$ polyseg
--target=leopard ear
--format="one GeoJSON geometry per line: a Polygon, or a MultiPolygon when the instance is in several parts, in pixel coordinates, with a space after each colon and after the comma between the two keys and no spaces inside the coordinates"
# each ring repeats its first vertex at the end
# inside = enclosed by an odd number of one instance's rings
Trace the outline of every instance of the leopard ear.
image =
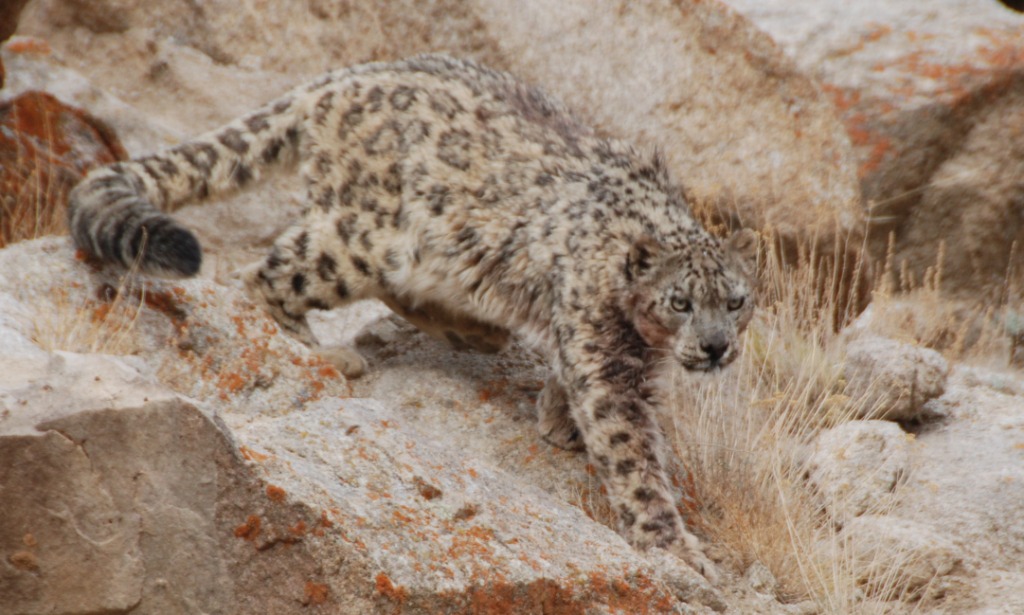
{"type": "Polygon", "coordinates": [[[741,229],[733,233],[725,242],[725,251],[749,276],[755,271],[756,267],[758,248],[758,238],[756,233],[751,229],[741,229]]]}
{"type": "Polygon", "coordinates": [[[626,258],[625,268],[627,279],[632,281],[641,277],[650,270],[660,250],[658,243],[649,236],[645,235],[640,238],[631,246],[626,258]]]}

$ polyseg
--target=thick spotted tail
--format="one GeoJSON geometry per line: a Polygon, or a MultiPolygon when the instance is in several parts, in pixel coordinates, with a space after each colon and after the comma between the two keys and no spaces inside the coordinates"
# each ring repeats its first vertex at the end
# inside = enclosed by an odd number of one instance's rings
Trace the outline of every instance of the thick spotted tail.
{"type": "Polygon", "coordinates": [[[172,277],[191,276],[199,271],[202,258],[200,245],[194,234],[168,214],[185,204],[239,188],[257,179],[262,168],[279,162],[296,160],[305,112],[291,97],[284,97],[251,114],[194,140],[156,154],[92,170],[69,194],[69,227],[76,246],[106,261],[118,262],[127,267],[137,264],[142,272],[172,277]]]}

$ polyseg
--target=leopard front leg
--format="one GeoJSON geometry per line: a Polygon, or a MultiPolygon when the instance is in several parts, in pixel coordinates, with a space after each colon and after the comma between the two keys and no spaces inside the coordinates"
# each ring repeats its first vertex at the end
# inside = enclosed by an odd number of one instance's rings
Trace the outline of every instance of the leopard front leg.
{"type": "Polygon", "coordinates": [[[682,558],[712,582],[718,577],[715,567],[705,554],[699,540],[686,529],[672,496],[662,458],[665,446],[651,404],[636,390],[618,390],[601,382],[595,382],[578,393],[571,406],[591,461],[605,485],[610,504],[618,518],[619,532],[637,549],[663,548],[682,558]]]}

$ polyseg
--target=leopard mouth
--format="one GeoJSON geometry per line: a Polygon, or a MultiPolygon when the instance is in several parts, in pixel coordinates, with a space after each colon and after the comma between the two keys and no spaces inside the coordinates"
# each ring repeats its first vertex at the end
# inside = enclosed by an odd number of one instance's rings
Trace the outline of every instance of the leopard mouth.
{"type": "Polygon", "coordinates": [[[688,372],[709,373],[721,370],[729,365],[737,357],[734,353],[715,360],[707,359],[692,361],[681,360],[680,363],[688,372]]]}
{"type": "Polygon", "coordinates": [[[724,366],[721,362],[715,361],[706,360],[695,363],[684,363],[683,366],[688,372],[701,372],[706,373],[720,370],[724,366]]]}

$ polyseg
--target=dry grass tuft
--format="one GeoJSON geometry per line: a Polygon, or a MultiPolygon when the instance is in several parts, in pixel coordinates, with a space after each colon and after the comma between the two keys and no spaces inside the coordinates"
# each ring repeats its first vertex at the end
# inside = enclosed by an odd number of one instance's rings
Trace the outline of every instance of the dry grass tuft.
{"type": "Polygon", "coordinates": [[[895,260],[891,241],[885,269],[874,291],[869,329],[878,335],[931,348],[940,352],[949,360],[987,363],[1006,364],[1023,363],[1020,348],[1024,340],[1024,314],[1018,306],[1024,305],[1024,294],[1017,272],[1008,271],[1002,288],[995,297],[979,297],[972,300],[956,296],[943,286],[942,272],[946,254],[944,245],[940,246],[936,264],[927,270],[921,280],[915,279],[905,267],[895,272],[891,263],[895,260]]]}
{"type": "Polygon", "coordinates": [[[52,298],[45,308],[35,314],[32,324],[32,338],[43,350],[127,355],[141,352],[140,341],[133,330],[146,305],[146,291],[143,285],[133,285],[135,274],[134,268],[122,277],[117,288],[107,285],[101,286],[97,298],[83,298],[72,289],[54,288],[52,298]]]}
{"type": "Polygon", "coordinates": [[[66,232],[66,215],[64,207],[69,182],[56,171],[52,162],[19,150],[11,167],[0,172],[0,221],[0,249],[15,242],[66,232]]]}

